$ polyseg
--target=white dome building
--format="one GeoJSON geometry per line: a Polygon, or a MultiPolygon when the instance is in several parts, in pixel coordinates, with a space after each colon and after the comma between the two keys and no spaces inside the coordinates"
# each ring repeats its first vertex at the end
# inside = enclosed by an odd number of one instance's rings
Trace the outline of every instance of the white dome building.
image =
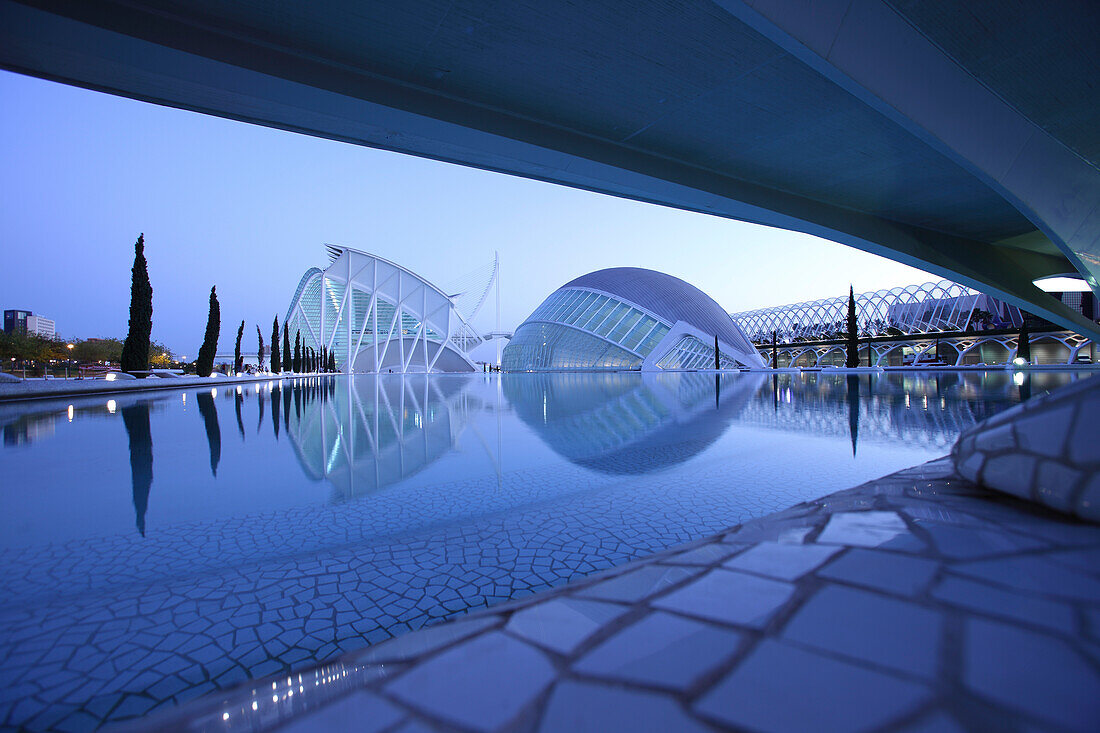
{"type": "Polygon", "coordinates": [[[764,367],[762,358],[737,325],[717,303],[699,289],[676,277],[647,269],[627,267],[601,270],[576,278],[551,294],[519,327],[503,353],[502,368],[506,371],[705,369],[714,367],[714,340],[718,339],[721,368],[764,367]]]}

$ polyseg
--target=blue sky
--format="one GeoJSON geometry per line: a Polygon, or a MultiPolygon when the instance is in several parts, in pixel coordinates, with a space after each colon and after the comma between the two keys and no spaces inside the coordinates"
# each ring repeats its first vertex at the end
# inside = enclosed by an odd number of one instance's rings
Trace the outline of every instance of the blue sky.
{"type": "MultiPolygon", "coordinates": [[[[225,120],[0,72],[0,308],[25,308],[54,319],[63,337],[123,336],[126,330],[133,242],[144,231],[154,298],[153,338],[193,358],[204,332],[209,287],[217,284],[222,315],[221,350],[229,350],[240,319],[269,330],[274,315],[281,319],[303,271],[328,263],[321,243],[341,243],[395,260],[441,286],[501,254],[502,326],[514,328],[556,287],[585,272],[611,266],[639,266],[665,271],[694,283],[731,311],[843,294],[851,281],[859,291],[939,279],[913,268],[814,237],[225,120]]],[[[493,325],[488,306],[478,325],[493,325]]]]}

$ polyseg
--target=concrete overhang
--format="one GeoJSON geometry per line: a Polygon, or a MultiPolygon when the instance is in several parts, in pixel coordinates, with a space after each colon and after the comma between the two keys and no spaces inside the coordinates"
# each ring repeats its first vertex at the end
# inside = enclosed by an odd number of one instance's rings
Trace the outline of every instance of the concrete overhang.
{"type": "Polygon", "coordinates": [[[0,66],[10,70],[174,107],[813,234],[915,266],[990,293],[1082,333],[1100,338],[1100,329],[1032,284],[1042,276],[1077,271],[1100,294],[1100,122],[1093,78],[1099,65],[1097,12],[1086,4],[1035,10],[958,3],[867,0],[697,0],[683,3],[447,2],[331,2],[170,0],[0,0],[0,66]],[[1007,37],[1014,33],[1031,41],[1022,61],[1007,37]],[[1053,63],[1059,77],[1043,87],[1053,63]]]}

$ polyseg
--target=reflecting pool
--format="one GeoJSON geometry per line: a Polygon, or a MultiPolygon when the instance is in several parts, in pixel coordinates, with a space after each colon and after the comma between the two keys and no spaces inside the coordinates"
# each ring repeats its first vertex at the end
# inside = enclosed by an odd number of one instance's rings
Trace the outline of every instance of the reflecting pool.
{"type": "Polygon", "coordinates": [[[0,676],[0,724],[34,729],[87,728],[135,716],[246,680],[311,664],[455,614],[528,594],[943,455],[962,429],[1019,401],[1077,378],[1073,372],[1021,374],[999,371],[845,377],[825,374],[559,374],[316,378],[65,400],[0,404],[0,676]]]}

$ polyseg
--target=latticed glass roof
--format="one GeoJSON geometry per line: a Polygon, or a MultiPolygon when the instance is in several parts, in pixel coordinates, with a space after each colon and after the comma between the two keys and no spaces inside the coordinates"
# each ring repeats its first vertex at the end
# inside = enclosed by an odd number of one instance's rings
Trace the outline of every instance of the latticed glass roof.
{"type": "MultiPolygon", "coordinates": [[[[927,333],[962,330],[968,327],[977,314],[990,321],[989,325],[1011,325],[1021,322],[1019,309],[959,284],[947,280],[854,294],[858,332],[860,336],[882,335],[892,328],[906,334],[927,333]]],[[[829,338],[846,331],[848,295],[790,304],[730,314],[752,341],[771,342],[773,331],[781,341],[829,338]]]]}

